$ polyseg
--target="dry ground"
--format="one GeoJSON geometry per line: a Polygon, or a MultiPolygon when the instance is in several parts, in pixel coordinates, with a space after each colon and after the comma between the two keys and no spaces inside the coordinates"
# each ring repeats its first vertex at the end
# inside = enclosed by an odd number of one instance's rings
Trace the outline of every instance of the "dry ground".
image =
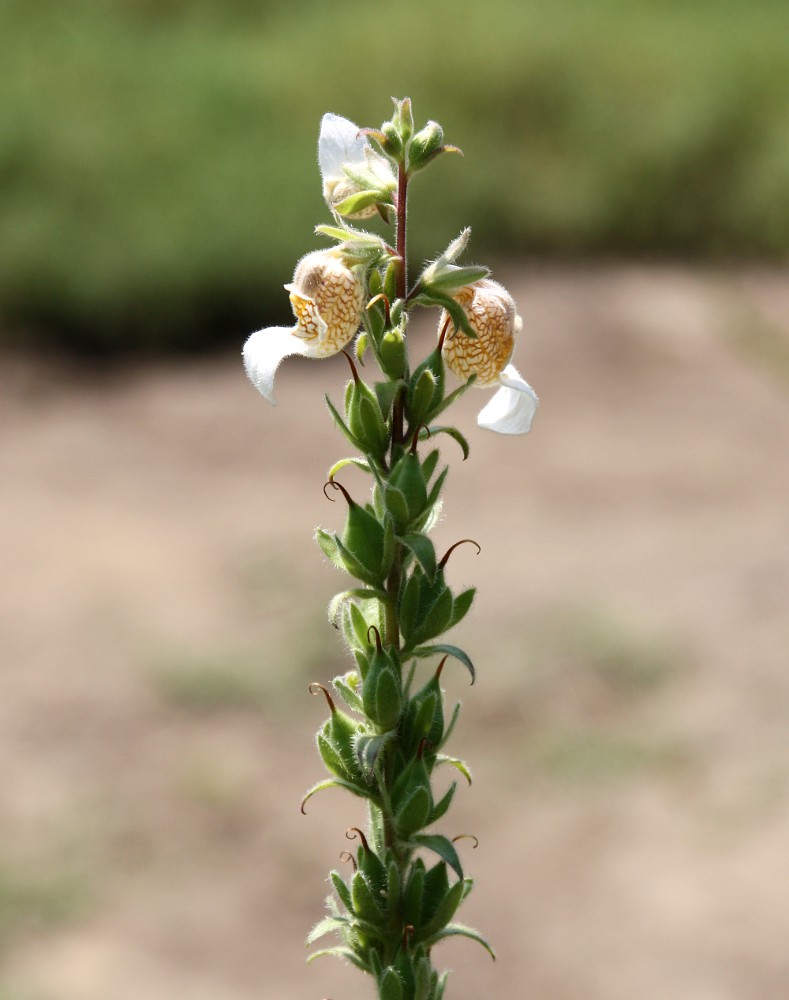
{"type": "MultiPolygon", "coordinates": [[[[481,847],[463,854],[478,882],[464,914],[498,947],[495,965],[470,941],[436,954],[455,969],[451,1000],[497,997],[519,1000],[784,1000],[789,994],[789,604],[789,282],[785,273],[628,268],[556,271],[524,267],[499,273],[517,295],[528,329],[515,361],[542,395],[541,411],[529,438],[507,439],[480,432],[472,422],[484,394],[470,391],[456,417],[471,439],[471,458],[452,468],[438,546],[470,534],[483,545],[479,558],[468,545],[452,557],[451,579],[480,584],[479,603],[459,639],[478,662],[479,684],[470,690],[460,672],[448,678],[449,693],[465,702],[453,749],[470,759],[475,785],[461,789],[446,831],[478,834],[481,847]]],[[[322,611],[341,581],[310,541],[314,525],[336,526],[339,513],[320,494],[326,468],[345,451],[322,405],[325,388],[339,398],[345,363],[290,362],[281,372],[278,409],[269,409],[246,383],[236,356],[93,375],[44,357],[0,361],[0,646],[3,675],[0,736],[0,999],[12,1000],[267,1000],[371,997],[360,975],[326,959],[305,967],[303,937],[322,912],[326,873],[346,846],[342,830],[360,818],[358,804],[329,791],[299,815],[300,795],[321,773],[310,741],[324,711],[305,686],[347,667],[322,611]]],[[[445,456],[455,462],[460,454],[447,438],[445,456]]]]}

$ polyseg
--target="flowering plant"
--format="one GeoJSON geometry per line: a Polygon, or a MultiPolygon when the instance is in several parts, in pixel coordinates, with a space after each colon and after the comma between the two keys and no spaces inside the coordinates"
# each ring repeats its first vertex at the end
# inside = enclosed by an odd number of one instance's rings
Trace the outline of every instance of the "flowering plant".
{"type": "Polygon", "coordinates": [[[320,126],[319,157],[324,196],[335,223],[316,227],[334,246],[307,254],[298,264],[289,291],[296,325],[259,330],[246,341],[243,356],[248,377],[271,404],[277,365],[292,353],[314,358],[345,352],[351,371],[341,408],[325,397],[331,416],[356,453],[331,466],[323,493],[346,504],[342,531],[316,530],[316,541],[327,558],[353,581],[329,603],[329,619],[341,632],[355,665],[327,687],[317,682],[309,690],[324,695],[330,714],[317,733],[317,748],[329,775],[306,792],[301,807],[318,791],[337,786],[368,802],[368,832],[352,827],[346,835],[360,840],[349,877],[330,872],[334,893],[327,901],[328,915],[311,930],[308,944],[334,932],[340,943],[313,953],[343,957],[374,979],[379,1000],[442,1000],[448,977],[432,965],[432,948],[447,936],[466,936],[494,952],[478,932],[454,919],[470,888],[454,839],[430,829],[448,813],[457,784],[439,798],[433,791],[434,770],[448,764],[471,782],[467,764],[444,751],[459,715],[460,704],[447,713],[440,681],[447,660],[458,661],[475,679],[475,668],[468,654],[442,637],[470,611],[476,590],[454,591],[447,580],[447,563],[456,543],[439,559],[429,533],[439,511],[447,471],[435,442],[441,433],[451,436],[467,458],[470,448],[461,430],[443,423],[443,414],[469,386],[497,389],[477,418],[481,427],[509,435],[528,432],[537,406],[537,396],[510,362],[522,323],[511,295],[482,266],[457,264],[470,239],[467,229],[410,284],[406,256],[408,186],[412,176],[443,154],[460,151],[444,143],[442,128],[433,121],[415,133],[410,100],[395,101],[394,116],[378,129],[361,129],[346,119],[327,113],[320,126]],[[437,343],[415,366],[407,350],[409,316],[415,307],[438,309],[437,343]],[[350,464],[370,477],[370,496],[357,502],[337,477],[350,464]],[[382,236],[353,227],[349,221],[377,216],[394,229],[394,248],[382,236]],[[371,354],[382,376],[370,385],[360,377],[358,366],[371,354]],[[416,680],[424,663],[433,665],[427,680],[416,680]],[[447,368],[461,383],[451,391],[447,385],[447,368]],[[345,350],[357,333],[352,355],[345,350]]]}

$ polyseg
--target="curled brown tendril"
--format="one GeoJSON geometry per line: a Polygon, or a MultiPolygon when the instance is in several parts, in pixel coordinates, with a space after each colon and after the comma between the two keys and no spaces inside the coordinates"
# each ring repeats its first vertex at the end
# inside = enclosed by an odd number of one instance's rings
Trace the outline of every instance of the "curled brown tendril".
{"type": "Polygon", "coordinates": [[[473,544],[477,549],[477,554],[480,554],[481,550],[481,546],[475,540],[468,538],[464,538],[453,544],[446,552],[438,564],[440,568],[444,568],[450,556],[457,547],[465,543],[473,544]]]}
{"type": "Polygon", "coordinates": [[[479,839],[474,835],[465,833],[457,835],[451,839],[452,843],[456,842],[463,839],[470,839],[474,842],[471,848],[476,849],[479,845],[479,839]]]}
{"type": "Polygon", "coordinates": [[[414,936],[415,932],[415,927],[411,924],[406,924],[403,930],[402,943],[403,950],[407,949],[410,939],[414,936]]]}
{"type": "Polygon", "coordinates": [[[332,714],[336,713],[336,707],[330,694],[327,688],[318,682],[311,682],[308,686],[308,690],[310,694],[317,695],[319,691],[324,694],[332,714]]]}
{"type": "Polygon", "coordinates": [[[369,853],[370,851],[369,845],[365,835],[362,830],[356,827],[352,827],[347,829],[346,832],[345,837],[350,840],[355,839],[358,835],[365,853],[369,853]]]}
{"type": "Polygon", "coordinates": [[[349,861],[352,865],[355,873],[358,869],[357,863],[352,853],[347,851],[343,851],[339,856],[340,860],[345,863],[349,861]]]}
{"type": "Polygon", "coordinates": [[[351,507],[355,505],[355,503],[346,489],[340,483],[333,479],[330,479],[324,484],[323,489],[324,496],[333,503],[333,498],[326,493],[326,488],[330,486],[341,491],[349,506],[351,507]]]}
{"type": "Polygon", "coordinates": [[[380,301],[384,304],[386,324],[387,328],[391,325],[390,316],[390,302],[387,296],[382,292],[373,297],[368,303],[366,308],[368,310],[380,301]]]}

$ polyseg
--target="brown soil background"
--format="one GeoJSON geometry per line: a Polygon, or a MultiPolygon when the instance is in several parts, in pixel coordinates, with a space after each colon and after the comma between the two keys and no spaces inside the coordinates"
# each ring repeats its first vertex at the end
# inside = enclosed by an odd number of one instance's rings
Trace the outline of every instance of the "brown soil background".
{"type": "MultiPolygon", "coordinates": [[[[463,847],[464,864],[478,882],[463,915],[497,947],[495,964],[472,942],[447,943],[435,958],[455,970],[447,997],[546,1000],[784,1000],[789,993],[789,283],[786,273],[631,267],[548,270],[525,266],[498,272],[517,296],[528,330],[514,360],[542,395],[533,434],[508,440],[475,428],[482,392],[470,392],[455,412],[472,445],[466,464],[448,437],[440,445],[452,465],[437,548],[471,535],[483,549],[459,548],[449,565],[451,581],[481,587],[474,612],[455,637],[476,660],[480,681],[471,689],[461,669],[447,677],[448,696],[465,702],[452,749],[469,760],[475,776],[441,829],[478,835],[480,848],[463,847]]],[[[305,686],[348,668],[344,653],[323,615],[328,598],[344,585],[310,541],[314,525],[338,526],[341,514],[320,493],[328,465],[346,451],[321,402],[323,390],[340,399],[345,362],[286,362],[272,410],[248,387],[236,356],[136,367],[97,375],[45,356],[0,360],[0,644],[3,684],[0,735],[0,999],[9,1000],[279,1000],[296,997],[359,1000],[372,995],[362,976],[327,958],[305,966],[304,935],[323,912],[327,873],[348,846],[342,831],[362,819],[358,804],[330,790],[299,814],[300,795],[322,775],[311,739],[325,712],[305,686]]],[[[350,471],[343,481],[358,495],[364,480],[350,471]]]]}

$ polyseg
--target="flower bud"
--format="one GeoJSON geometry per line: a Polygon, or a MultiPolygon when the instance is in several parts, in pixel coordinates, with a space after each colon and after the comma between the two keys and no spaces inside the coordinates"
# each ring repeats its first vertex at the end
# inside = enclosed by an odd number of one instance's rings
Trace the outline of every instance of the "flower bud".
{"type": "Polygon", "coordinates": [[[442,127],[436,122],[430,121],[424,128],[414,135],[408,149],[408,162],[409,170],[417,170],[426,165],[433,157],[442,145],[444,136],[442,127]]]}
{"type": "MultiPolygon", "coordinates": [[[[476,387],[490,387],[499,383],[499,376],[509,362],[514,348],[514,334],[523,327],[512,296],[501,285],[489,279],[483,279],[453,292],[453,298],[461,305],[476,336],[472,338],[460,329],[446,336],[442,350],[445,363],[461,381],[467,381],[473,374],[476,387]]],[[[452,321],[444,310],[439,321],[439,332],[452,321]]]]}
{"type": "Polygon", "coordinates": [[[346,264],[341,254],[335,248],[313,252],[300,259],[292,282],[284,287],[290,292],[290,300],[297,322],[294,335],[306,342],[308,349],[305,353],[312,357],[326,357],[339,352],[351,339],[360,325],[364,302],[364,287],[362,282],[346,264]]]}

